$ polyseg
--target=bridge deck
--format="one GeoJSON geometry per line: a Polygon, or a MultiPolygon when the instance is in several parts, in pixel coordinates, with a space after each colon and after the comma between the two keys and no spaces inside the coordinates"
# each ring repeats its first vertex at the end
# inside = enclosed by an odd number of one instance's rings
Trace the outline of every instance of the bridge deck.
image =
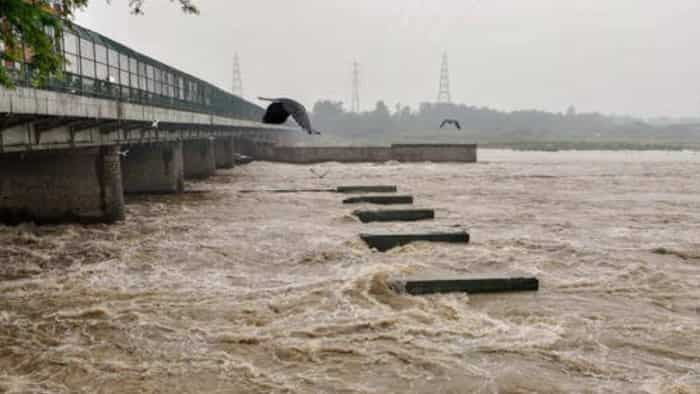
{"type": "Polygon", "coordinates": [[[279,140],[279,133],[298,132],[295,128],[265,124],[258,122],[216,115],[185,111],[119,101],[30,88],[19,87],[14,90],[0,88],[0,153],[108,145],[194,139],[255,133],[257,141],[279,140]]]}

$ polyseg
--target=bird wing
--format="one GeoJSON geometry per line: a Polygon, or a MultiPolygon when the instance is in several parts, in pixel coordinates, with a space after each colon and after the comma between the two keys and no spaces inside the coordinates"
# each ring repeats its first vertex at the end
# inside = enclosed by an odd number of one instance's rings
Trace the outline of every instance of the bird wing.
{"type": "Polygon", "coordinates": [[[264,123],[282,124],[291,115],[298,125],[309,134],[321,134],[316,130],[314,130],[307,112],[304,106],[300,103],[294,100],[287,98],[275,98],[257,97],[260,100],[273,102],[268,107],[263,120],[264,123]]]}
{"type": "Polygon", "coordinates": [[[280,102],[275,101],[270,104],[267,109],[264,115],[263,119],[263,123],[272,124],[283,124],[288,118],[290,114],[286,109],[284,105],[280,102]]]}
{"type": "Polygon", "coordinates": [[[446,124],[450,122],[447,120],[443,120],[440,125],[440,128],[443,128],[445,125],[446,124]]]}
{"type": "Polygon", "coordinates": [[[319,132],[313,129],[310,119],[307,112],[305,108],[302,104],[290,99],[281,99],[280,101],[284,106],[286,111],[290,113],[293,118],[299,126],[310,134],[320,134],[319,132]]]}
{"type": "Polygon", "coordinates": [[[457,128],[457,129],[461,130],[461,126],[459,122],[460,121],[455,121],[454,123],[457,128]]]}

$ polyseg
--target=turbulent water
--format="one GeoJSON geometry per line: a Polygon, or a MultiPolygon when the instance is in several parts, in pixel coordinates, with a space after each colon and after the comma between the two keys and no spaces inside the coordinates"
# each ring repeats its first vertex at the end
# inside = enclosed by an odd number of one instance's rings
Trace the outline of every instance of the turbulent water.
{"type": "Polygon", "coordinates": [[[409,393],[696,393],[700,392],[700,156],[690,152],[587,152],[521,153],[481,150],[479,164],[325,164],[304,166],[259,163],[224,171],[206,181],[188,184],[190,192],[180,196],[137,196],[128,198],[128,220],[117,225],[0,227],[0,393],[409,393]],[[353,208],[341,205],[342,196],[330,193],[241,193],[243,189],[330,187],[346,184],[393,184],[416,197],[416,207],[436,208],[435,221],[398,224],[361,224],[349,214],[353,208]],[[419,297],[394,294],[387,285],[395,276],[432,271],[463,273],[518,272],[536,275],[542,283],[538,293],[479,295],[450,294],[419,297]],[[470,245],[412,244],[384,254],[368,250],[356,235],[371,230],[442,230],[466,228],[473,237],[470,245]]]}

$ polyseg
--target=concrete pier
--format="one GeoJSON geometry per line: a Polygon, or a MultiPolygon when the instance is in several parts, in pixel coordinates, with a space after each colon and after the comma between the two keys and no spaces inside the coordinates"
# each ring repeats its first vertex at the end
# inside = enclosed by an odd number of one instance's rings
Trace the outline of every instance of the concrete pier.
{"type": "Polygon", "coordinates": [[[13,224],[23,221],[33,221],[39,223],[55,223],[68,221],[79,222],[112,222],[124,219],[125,215],[120,162],[118,146],[104,146],[97,148],[88,148],[8,154],[0,155],[0,222],[13,224]]]}
{"type": "Polygon", "coordinates": [[[184,173],[183,150],[182,142],[167,142],[142,145],[135,145],[123,148],[126,155],[121,160],[123,184],[125,193],[179,193],[184,191],[184,173]]]}
{"type": "Polygon", "coordinates": [[[360,221],[364,223],[377,222],[411,221],[427,220],[434,219],[435,214],[433,209],[403,209],[399,210],[356,210],[352,213],[361,220],[360,221]]]}
{"type": "Polygon", "coordinates": [[[462,292],[471,294],[488,293],[520,292],[521,291],[537,291],[539,288],[539,280],[535,277],[516,275],[486,274],[473,274],[469,275],[459,274],[450,274],[428,275],[423,274],[398,280],[392,282],[391,287],[400,292],[404,292],[413,295],[421,295],[428,294],[462,292]]]}
{"type": "Polygon", "coordinates": [[[216,169],[216,165],[215,144],[213,139],[198,139],[183,142],[184,175],[186,179],[206,178],[214,174],[216,169]]]}
{"type": "Polygon", "coordinates": [[[243,141],[242,152],[259,160],[302,164],[326,162],[341,162],[345,163],[362,162],[384,162],[392,160],[404,162],[447,162],[472,163],[477,161],[477,145],[473,144],[398,144],[386,146],[283,146],[267,143],[247,144],[243,141]]]}
{"type": "Polygon", "coordinates": [[[364,203],[384,205],[403,204],[413,204],[413,196],[409,195],[366,195],[364,196],[351,197],[343,200],[343,204],[357,204],[364,203]]]}
{"type": "Polygon", "coordinates": [[[335,189],[337,193],[391,193],[397,192],[397,186],[393,185],[355,185],[351,186],[339,186],[335,189]]]}
{"type": "Polygon", "coordinates": [[[377,249],[379,251],[384,252],[396,247],[402,246],[414,242],[424,241],[425,242],[460,243],[468,243],[470,239],[469,234],[463,231],[450,233],[433,233],[411,234],[360,234],[360,238],[371,248],[377,249]]]}
{"type": "Polygon", "coordinates": [[[216,168],[220,168],[227,169],[234,167],[234,158],[235,152],[234,143],[234,139],[231,135],[230,137],[217,137],[215,141],[215,148],[216,168]]]}

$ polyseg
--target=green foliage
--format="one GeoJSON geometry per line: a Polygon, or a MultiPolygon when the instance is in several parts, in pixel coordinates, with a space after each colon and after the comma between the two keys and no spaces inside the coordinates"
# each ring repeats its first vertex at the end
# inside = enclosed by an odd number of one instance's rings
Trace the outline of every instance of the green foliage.
{"type": "Polygon", "coordinates": [[[33,82],[37,84],[43,83],[49,75],[56,74],[60,72],[63,61],[54,44],[59,39],[64,28],[63,20],[69,20],[73,10],[83,7],[87,0],[63,0],[67,7],[53,12],[49,0],[40,0],[32,2],[21,0],[1,0],[0,5],[0,38],[5,49],[0,56],[3,62],[3,67],[0,67],[0,84],[11,87],[13,83],[4,66],[4,62],[23,62],[26,58],[30,58],[35,71],[33,82]]]}
{"type": "MultiPolygon", "coordinates": [[[[199,12],[197,8],[193,4],[190,0],[177,0],[179,3],[183,12],[191,14],[198,14],[199,12]]],[[[145,0],[129,0],[129,4],[131,9],[134,14],[143,14],[143,7],[145,0]]],[[[175,2],[175,0],[170,0],[171,2],[175,2]]]]}
{"type": "MultiPolygon", "coordinates": [[[[51,75],[60,77],[64,61],[61,51],[56,43],[60,43],[65,29],[70,28],[70,24],[76,10],[80,10],[87,6],[89,0],[0,0],[0,40],[3,49],[0,53],[0,86],[13,88],[14,83],[5,66],[6,62],[21,63],[28,59],[32,68],[32,82],[35,86],[44,84],[51,75]]],[[[190,0],[177,0],[184,13],[198,14],[198,10],[190,0]]],[[[144,0],[129,0],[129,6],[134,14],[143,14],[144,0]]]]}

